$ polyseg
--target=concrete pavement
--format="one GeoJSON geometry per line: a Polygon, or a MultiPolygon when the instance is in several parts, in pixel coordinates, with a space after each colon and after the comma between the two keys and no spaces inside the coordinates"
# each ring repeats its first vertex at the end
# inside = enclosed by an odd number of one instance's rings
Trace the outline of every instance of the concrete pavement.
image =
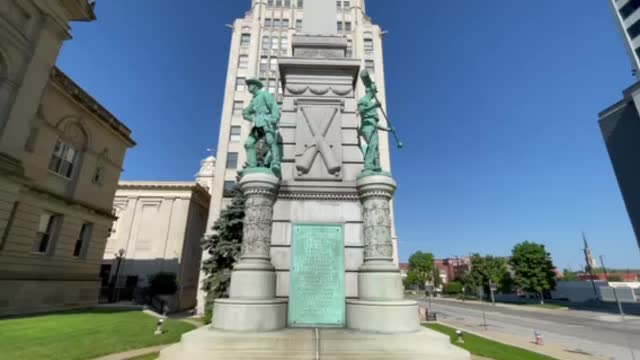
{"type": "MultiPolygon", "coordinates": [[[[431,307],[438,315],[438,319],[448,324],[482,334],[495,339],[539,352],[550,351],[548,355],[561,359],[633,359],[629,347],[634,348],[636,360],[640,360],[640,317],[630,317],[624,324],[618,315],[586,311],[552,310],[537,308],[524,308],[512,305],[502,306],[493,306],[481,303],[434,299],[431,307]],[[535,330],[542,333],[546,344],[541,347],[532,344],[535,330]],[[488,326],[484,329],[483,308],[488,326]]],[[[427,303],[426,299],[419,299],[423,304],[427,303]]]]}

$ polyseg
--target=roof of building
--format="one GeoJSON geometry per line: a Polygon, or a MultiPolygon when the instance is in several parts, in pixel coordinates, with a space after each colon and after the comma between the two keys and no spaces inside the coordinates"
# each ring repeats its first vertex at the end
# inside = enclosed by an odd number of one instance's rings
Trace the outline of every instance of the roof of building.
{"type": "Polygon", "coordinates": [[[90,95],[70,78],[61,70],[57,67],[54,66],[51,75],[51,80],[62,89],[70,96],[90,112],[97,116],[102,122],[121,136],[132,146],[136,145],[135,141],[131,138],[131,130],[99,103],[90,95]]]}

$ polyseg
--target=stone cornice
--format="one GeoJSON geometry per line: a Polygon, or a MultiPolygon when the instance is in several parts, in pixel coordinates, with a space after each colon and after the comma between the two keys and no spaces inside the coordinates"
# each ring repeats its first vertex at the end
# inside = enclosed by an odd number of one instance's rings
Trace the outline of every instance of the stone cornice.
{"type": "Polygon", "coordinates": [[[288,200],[316,200],[339,201],[358,201],[359,197],[357,193],[333,193],[311,192],[280,192],[278,198],[288,200]]]}
{"type": "Polygon", "coordinates": [[[163,182],[141,181],[120,181],[118,184],[118,190],[133,190],[137,189],[142,190],[185,190],[194,192],[209,199],[210,195],[206,189],[196,182],[163,182]]]}
{"type": "Polygon", "coordinates": [[[127,127],[83,89],[72,80],[62,71],[57,67],[53,67],[50,78],[52,82],[58,86],[87,110],[91,113],[95,115],[108,127],[114,131],[124,139],[130,147],[137,145],[131,138],[131,130],[127,127]]]}

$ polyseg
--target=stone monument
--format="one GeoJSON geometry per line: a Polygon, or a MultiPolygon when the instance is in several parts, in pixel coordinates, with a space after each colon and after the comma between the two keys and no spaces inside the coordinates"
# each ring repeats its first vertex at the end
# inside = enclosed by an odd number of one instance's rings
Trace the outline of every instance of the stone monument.
{"type": "Polygon", "coordinates": [[[347,41],[335,33],[335,2],[324,0],[305,0],[305,14],[317,15],[305,17],[304,34],[293,38],[293,58],[279,58],[283,95],[280,107],[255,79],[247,81],[255,100],[244,110],[245,119],[253,122],[252,136],[246,144],[247,152],[253,151],[257,142],[264,138],[270,150],[265,159],[249,154],[249,166],[242,173],[240,187],[247,198],[241,259],[232,272],[230,298],[215,300],[212,325],[184,335],[181,342],[161,352],[160,359],[325,359],[383,358],[388,359],[470,359],[468,353],[451,345],[448,337],[420,327],[417,302],[403,299],[401,275],[393,260],[390,205],[396,186],[391,174],[381,171],[375,141],[379,130],[393,130],[382,127],[377,116],[379,105],[375,97],[375,84],[365,84],[368,94],[360,100],[356,99],[361,60],[346,59],[347,41]],[[359,138],[361,134],[369,143],[364,155],[359,138]],[[282,144],[275,144],[270,140],[278,138],[282,144]]]}

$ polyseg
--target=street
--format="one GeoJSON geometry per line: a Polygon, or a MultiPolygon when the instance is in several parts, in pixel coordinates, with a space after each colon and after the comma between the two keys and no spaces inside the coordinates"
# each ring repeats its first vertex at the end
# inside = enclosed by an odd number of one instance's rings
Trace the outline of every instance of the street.
{"type": "MultiPolygon", "coordinates": [[[[568,354],[580,354],[589,355],[595,358],[624,360],[633,359],[629,346],[634,348],[635,360],[640,360],[640,317],[630,316],[623,324],[619,315],[587,311],[534,309],[536,310],[520,309],[515,306],[493,306],[489,303],[482,304],[443,299],[432,299],[431,304],[432,309],[437,315],[438,319],[448,324],[461,326],[478,333],[486,332],[499,333],[527,344],[533,342],[535,330],[544,336],[545,344],[559,346],[568,354]],[[486,317],[487,329],[484,328],[483,309],[486,317]]],[[[428,305],[427,299],[420,299],[423,304],[428,305]]]]}

